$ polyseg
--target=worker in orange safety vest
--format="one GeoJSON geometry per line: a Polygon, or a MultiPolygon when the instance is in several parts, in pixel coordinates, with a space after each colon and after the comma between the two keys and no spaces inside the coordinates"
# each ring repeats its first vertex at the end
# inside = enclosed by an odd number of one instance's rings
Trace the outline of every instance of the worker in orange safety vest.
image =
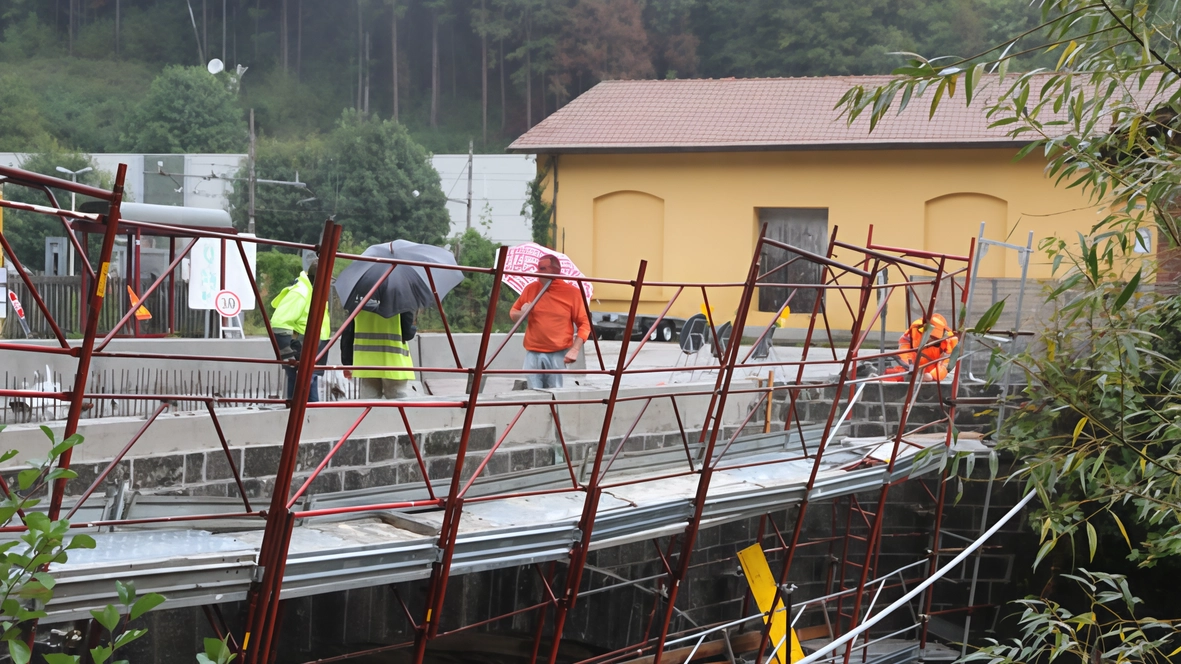
{"type": "Polygon", "coordinates": [[[958,336],[948,328],[946,320],[941,314],[933,314],[930,320],[931,330],[926,347],[919,352],[915,350],[921,347],[925,328],[924,322],[921,318],[913,321],[907,331],[902,334],[898,341],[899,349],[903,351],[897,358],[906,366],[887,369],[887,381],[899,382],[903,380],[902,374],[912,369],[916,360],[916,355],[922,355],[919,360],[924,379],[938,381],[947,377],[950,355],[958,342],[958,336]]]}

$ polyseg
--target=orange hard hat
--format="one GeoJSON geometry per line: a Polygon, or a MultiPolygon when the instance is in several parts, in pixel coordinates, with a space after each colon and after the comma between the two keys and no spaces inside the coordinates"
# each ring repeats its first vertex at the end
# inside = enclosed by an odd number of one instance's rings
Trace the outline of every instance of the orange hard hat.
{"type": "MultiPolygon", "coordinates": [[[[948,329],[947,320],[940,314],[936,313],[931,316],[930,320],[933,330],[933,334],[939,335],[948,329]]],[[[913,320],[910,328],[916,328],[920,331],[923,331],[925,324],[922,318],[913,320]]]]}

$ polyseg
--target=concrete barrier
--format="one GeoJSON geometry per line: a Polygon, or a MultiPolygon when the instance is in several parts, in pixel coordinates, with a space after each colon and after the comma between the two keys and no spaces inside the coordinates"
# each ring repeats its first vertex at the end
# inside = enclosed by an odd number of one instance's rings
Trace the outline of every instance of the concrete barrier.
{"type": "MultiPolygon", "coordinates": [[[[148,372],[163,371],[232,373],[237,372],[269,372],[278,377],[281,372],[277,366],[235,360],[275,359],[271,342],[265,336],[243,339],[194,339],[182,338],[114,339],[105,350],[112,353],[146,353],[168,355],[166,359],[137,359],[118,357],[96,356],[92,364],[92,372],[135,370],[148,372]]],[[[67,388],[72,384],[77,362],[76,358],[58,354],[37,353],[33,349],[60,346],[53,340],[31,340],[16,343],[29,346],[29,352],[17,350],[0,350],[0,367],[17,382],[24,378],[31,384],[44,377],[46,365],[53,374],[60,374],[63,385],[67,388]]],[[[455,357],[445,334],[425,333],[416,336],[409,344],[415,367],[455,367],[455,357]]],[[[513,336],[496,357],[492,367],[498,369],[522,368],[524,357],[523,334],[519,333],[513,336]]],[[[481,334],[453,334],[459,359],[465,367],[473,366],[477,357],[481,334]]],[[[498,348],[505,339],[505,334],[494,334],[490,339],[489,355],[498,348]]],[[[340,364],[339,343],[329,352],[329,363],[340,364]]],[[[585,369],[585,360],[581,357],[573,368],[585,369]]],[[[81,340],[70,340],[71,346],[77,347],[81,340]]]]}

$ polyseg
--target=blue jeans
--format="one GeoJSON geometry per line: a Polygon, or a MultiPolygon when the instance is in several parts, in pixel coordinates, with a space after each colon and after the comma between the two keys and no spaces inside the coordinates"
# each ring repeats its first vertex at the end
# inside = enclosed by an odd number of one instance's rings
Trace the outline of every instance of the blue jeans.
{"type": "MultiPolygon", "coordinates": [[[[286,398],[290,401],[293,397],[297,371],[295,367],[291,366],[284,366],[286,378],[286,398]]],[[[318,384],[322,371],[316,371],[313,375],[308,402],[320,402],[318,384]]],[[[327,341],[320,341],[318,345],[317,354],[327,345],[327,341]]],[[[327,360],[327,355],[317,363],[320,364],[326,364],[327,360]]],[[[296,355],[297,359],[302,352],[302,347],[300,353],[296,355]]]]}
{"type": "MultiPolygon", "coordinates": [[[[564,358],[569,349],[545,353],[526,350],[523,369],[546,370],[567,369],[564,358]]],[[[528,387],[533,390],[563,387],[563,374],[527,374],[528,387]]]]}
{"type": "MultiPolygon", "coordinates": [[[[293,367],[285,366],[287,400],[293,399],[297,370],[293,367]]],[[[308,401],[310,403],[319,401],[319,392],[318,385],[321,372],[317,371],[313,376],[308,401]]]]}

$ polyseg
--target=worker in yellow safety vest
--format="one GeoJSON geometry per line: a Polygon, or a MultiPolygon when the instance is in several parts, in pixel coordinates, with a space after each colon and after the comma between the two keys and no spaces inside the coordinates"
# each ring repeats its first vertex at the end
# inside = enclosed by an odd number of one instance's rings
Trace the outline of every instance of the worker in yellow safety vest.
{"type": "MultiPolygon", "coordinates": [[[[318,259],[312,259],[307,270],[300,273],[295,282],[281,291],[271,302],[274,312],[271,317],[271,325],[280,349],[280,359],[287,361],[299,359],[304,344],[303,340],[311,304],[315,277],[318,266],[318,259]]],[[[331,335],[330,321],[326,304],[319,337],[320,341],[315,352],[319,353],[326,344],[331,335]]],[[[284,366],[287,382],[286,397],[289,401],[293,397],[296,377],[296,368],[292,363],[284,366]]],[[[313,375],[309,402],[319,402],[319,372],[313,375]]],[[[317,364],[325,364],[327,356],[317,364]]]]}
{"type": "Polygon", "coordinates": [[[407,312],[388,318],[362,310],[346,328],[341,338],[342,364],[363,367],[388,367],[384,369],[358,369],[345,371],[346,378],[360,378],[359,395],[360,399],[399,399],[411,396],[410,382],[414,380],[413,364],[408,343],[416,335],[415,316],[413,312],[407,312]]]}

